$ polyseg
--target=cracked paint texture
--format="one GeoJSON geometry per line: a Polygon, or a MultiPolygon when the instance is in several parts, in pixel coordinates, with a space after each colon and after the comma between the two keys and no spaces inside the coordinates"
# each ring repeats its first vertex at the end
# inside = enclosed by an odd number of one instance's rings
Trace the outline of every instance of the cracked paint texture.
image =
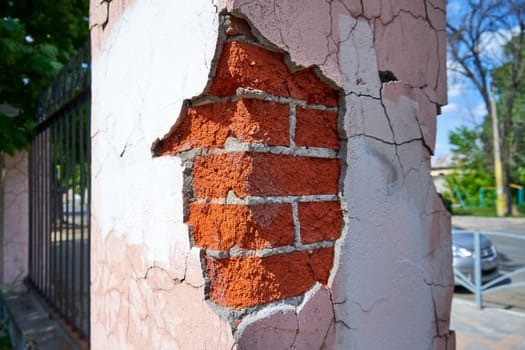
{"type": "Polygon", "coordinates": [[[445,47],[445,0],[397,1],[393,0],[317,1],[200,1],[188,2],[109,1],[92,3],[90,16],[93,45],[93,171],[92,314],[92,347],[97,348],[168,348],[265,349],[269,348],[322,349],[395,349],[454,349],[454,335],[448,330],[453,283],[451,264],[450,218],[434,190],[430,175],[430,157],[434,149],[436,111],[446,103],[445,47]],[[184,167],[179,157],[151,158],[151,141],[162,136],[175,123],[184,99],[199,95],[209,81],[218,38],[219,12],[225,10],[246,19],[256,30],[253,36],[288,53],[291,66],[315,67],[344,92],[344,114],[339,121],[339,136],[344,140],[338,154],[344,170],[339,187],[344,209],[343,230],[335,245],[334,265],[325,288],[316,283],[303,297],[251,310],[235,328],[207,301],[200,249],[191,247],[183,209],[184,167]],[[381,72],[390,72],[391,80],[381,82],[381,72]]]}
{"type": "Polygon", "coordinates": [[[27,274],[28,270],[27,261],[29,241],[28,208],[28,201],[29,197],[28,188],[28,158],[26,152],[19,152],[12,156],[0,154],[3,159],[3,170],[0,166],[0,171],[2,171],[0,182],[0,198],[3,202],[0,208],[3,208],[2,216],[0,231],[2,234],[2,252],[1,256],[2,262],[1,269],[2,283],[4,287],[15,288],[21,286],[24,278],[27,274]]]}

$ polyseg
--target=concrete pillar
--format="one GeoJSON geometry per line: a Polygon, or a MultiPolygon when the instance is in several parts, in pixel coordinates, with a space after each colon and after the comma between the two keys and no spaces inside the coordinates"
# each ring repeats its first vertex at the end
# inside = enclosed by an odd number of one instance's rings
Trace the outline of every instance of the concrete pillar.
{"type": "Polygon", "coordinates": [[[28,158],[26,152],[19,152],[12,156],[1,154],[0,169],[2,173],[0,176],[0,214],[1,252],[0,257],[1,261],[1,280],[4,288],[15,289],[22,286],[23,278],[26,277],[28,270],[28,241],[29,237],[28,190],[28,158]]]}
{"type": "Polygon", "coordinates": [[[453,283],[449,216],[433,186],[430,174],[430,160],[435,144],[436,111],[446,103],[445,44],[445,1],[422,0],[406,2],[364,1],[319,2],[275,1],[157,2],[115,1],[91,3],[93,73],[92,142],[92,235],[91,344],[95,348],[334,349],[454,349],[454,335],[448,330],[453,283]]]}

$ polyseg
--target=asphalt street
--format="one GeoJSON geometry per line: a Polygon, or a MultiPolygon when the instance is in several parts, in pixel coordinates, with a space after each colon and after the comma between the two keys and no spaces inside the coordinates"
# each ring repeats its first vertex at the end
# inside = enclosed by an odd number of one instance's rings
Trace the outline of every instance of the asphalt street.
{"type": "MultiPolygon", "coordinates": [[[[492,241],[498,250],[500,257],[500,273],[507,273],[525,266],[525,218],[486,218],[463,216],[453,216],[452,221],[453,225],[466,229],[473,230],[503,232],[515,234],[524,238],[524,239],[517,239],[487,235],[492,241]]],[[[511,310],[519,310],[525,313],[525,287],[516,287],[487,293],[483,295],[483,299],[484,303],[491,303],[500,307],[511,310]]],[[[469,292],[461,288],[456,288],[455,297],[468,300],[474,300],[474,296],[469,292]]],[[[525,274],[521,274],[511,278],[502,284],[513,282],[525,282],[525,274]]]]}
{"type": "MultiPolygon", "coordinates": [[[[456,350],[525,350],[525,287],[517,287],[488,293],[483,296],[483,310],[476,307],[473,294],[462,288],[456,288],[452,306],[451,327],[456,333],[456,350]]],[[[453,225],[469,230],[490,231],[513,233],[525,237],[525,218],[486,218],[462,216],[453,216],[452,221],[453,225]]],[[[500,272],[505,273],[525,265],[525,240],[511,239],[487,235],[498,249],[501,261],[500,272]]],[[[512,276],[512,282],[525,281],[525,273],[520,276],[512,276]]]]}

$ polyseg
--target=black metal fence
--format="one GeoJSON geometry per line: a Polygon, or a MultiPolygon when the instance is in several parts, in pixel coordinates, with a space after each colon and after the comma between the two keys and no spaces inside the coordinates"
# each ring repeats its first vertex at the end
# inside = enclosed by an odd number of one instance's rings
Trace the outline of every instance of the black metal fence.
{"type": "Polygon", "coordinates": [[[89,43],[62,69],[55,80],[40,98],[37,111],[38,122],[37,135],[33,142],[29,156],[29,207],[30,223],[28,283],[68,325],[84,339],[89,339],[90,287],[90,114],[91,95],[90,90],[90,60],[89,43]]]}

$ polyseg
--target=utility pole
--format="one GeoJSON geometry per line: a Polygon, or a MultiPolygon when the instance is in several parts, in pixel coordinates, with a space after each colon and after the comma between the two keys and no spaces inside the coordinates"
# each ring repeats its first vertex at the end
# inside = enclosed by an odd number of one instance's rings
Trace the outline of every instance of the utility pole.
{"type": "Polygon", "coordinates": [[[504,190],[503,181],[503,166],[501,156],[500,142],[498,120],[497,115],[496,104],[494,94],[494,87],[491,82],[490,95],[490,101],[493,135],[494,164],[494,170],[496,185],[496,191],[497,195],[496,204],[497,213],[498,217],[502,217],[506,215],[507,211],[507,201],[506,194],[504,190]]]}

